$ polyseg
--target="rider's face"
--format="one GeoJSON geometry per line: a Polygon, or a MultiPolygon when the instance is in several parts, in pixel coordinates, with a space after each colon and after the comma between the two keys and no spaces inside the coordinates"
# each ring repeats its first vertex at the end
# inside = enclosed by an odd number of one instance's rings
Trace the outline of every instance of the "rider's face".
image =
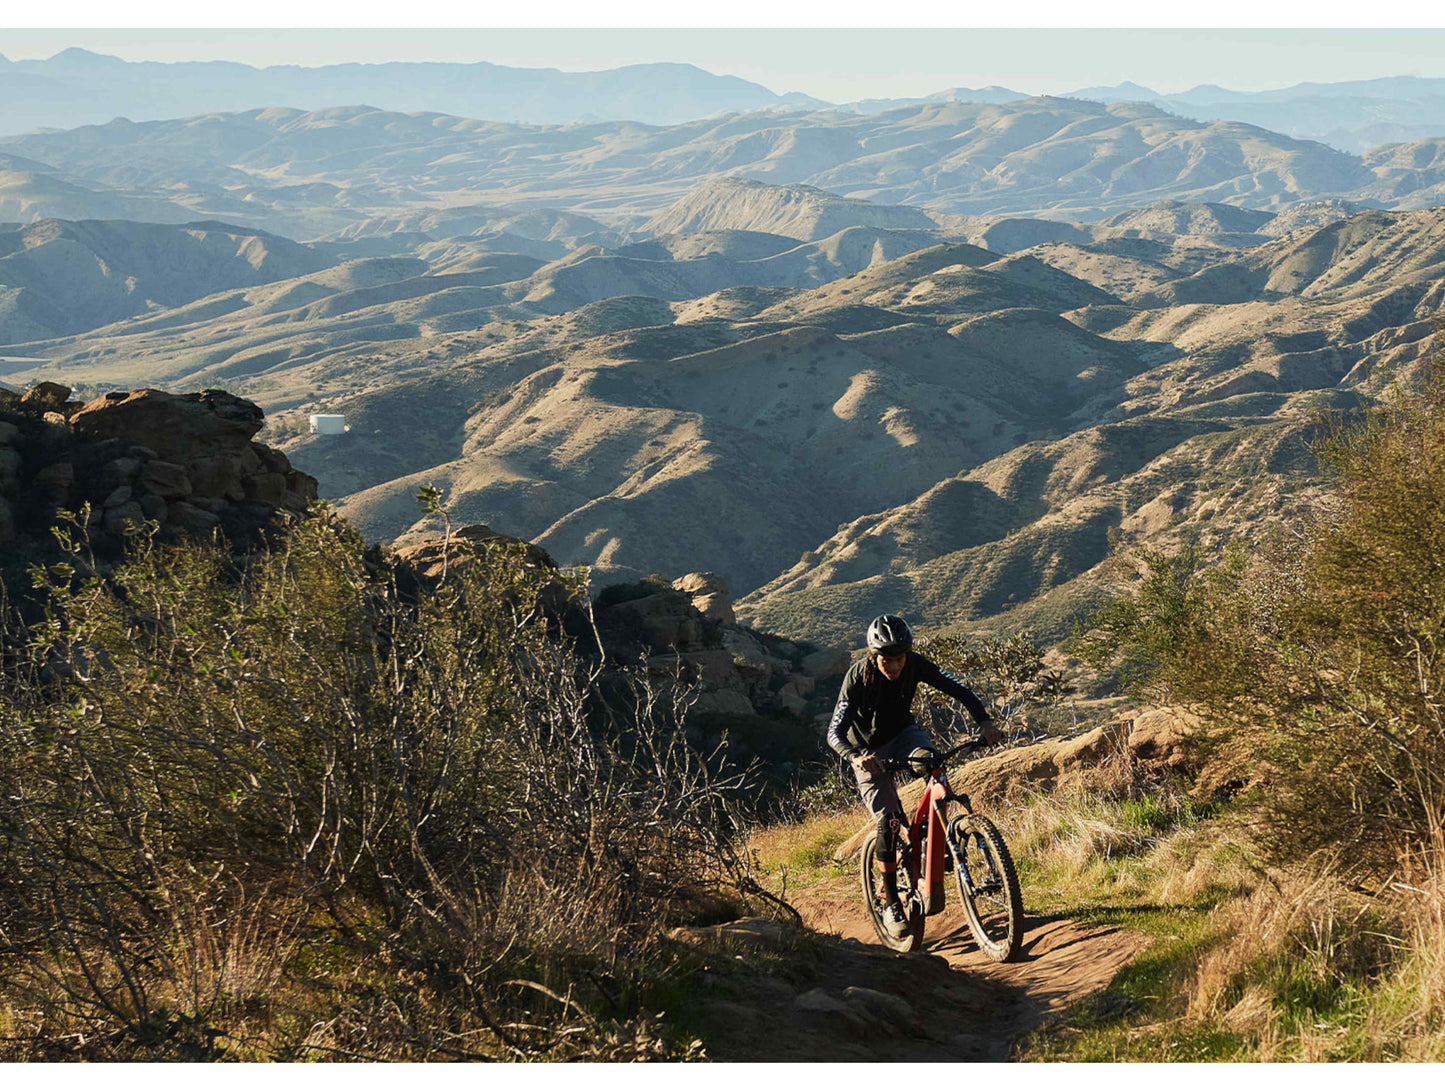
{"type": "Polygon", "coordinates": [[[878,668],[889,681],[897,681],[902,673],[906,663],[907,652],[901,654],[891,655],[879,655],[876,660],[878,668]]]}

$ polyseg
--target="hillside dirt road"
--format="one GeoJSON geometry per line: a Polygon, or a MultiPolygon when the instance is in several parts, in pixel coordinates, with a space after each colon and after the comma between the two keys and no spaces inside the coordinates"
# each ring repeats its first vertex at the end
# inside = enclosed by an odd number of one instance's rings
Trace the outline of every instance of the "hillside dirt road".
{"type": "Polygon", "coordinates": [[[788,897],[811,930],[841,939],[800,938],[786,927],[753,918],[715,929],[705,939],[734,953],[737,971],[713,980],[714,995],[695,1008],[716,1030],[706,1045],[709,1059],[721,1061],[869,1061],[1006,1060],[1016,1038],[1040,1026],[1049,1015],[1108,985],[1115,973],[1148,943],[1142,936],[1110,926],[1084,926],[1056,916],[1027,915],[1022,958],[1006,964],[990,963],[974,946],[959,904],[952,898],[943,913],[929,918],[922,951],[904,955],[880,947],[863,909],[855,879],[843,877],[788,897]]]}

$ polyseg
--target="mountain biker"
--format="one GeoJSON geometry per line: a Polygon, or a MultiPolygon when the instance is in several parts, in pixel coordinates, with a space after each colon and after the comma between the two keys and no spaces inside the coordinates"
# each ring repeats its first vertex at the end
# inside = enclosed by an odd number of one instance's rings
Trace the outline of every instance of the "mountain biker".
{"type": "Polygon", "coordinates": [[[851,764],[863,802],[877,821],[877,849],[883,861],[883,882],[886,899],[884,922],[890,936],[902,936],[907,929],[907,919],[898,894],[894,856],[894,832],[904,813],[892,778],[879,761],[907,757],[912,763],[924,763],[936,753],[930,738],[915,722],[910,708],[919,683],[926,683],[959,701],[978,725],[981,737],[991,745],[1001,741],[1004,734],[993,725],[982,702],[967,686],[912,649],[913,635],[907,623],[898,615],[886,614],[874,619],[866,631],[867,655],[852,665],[846,673],[826,737],[831,748],[851,764]]]}

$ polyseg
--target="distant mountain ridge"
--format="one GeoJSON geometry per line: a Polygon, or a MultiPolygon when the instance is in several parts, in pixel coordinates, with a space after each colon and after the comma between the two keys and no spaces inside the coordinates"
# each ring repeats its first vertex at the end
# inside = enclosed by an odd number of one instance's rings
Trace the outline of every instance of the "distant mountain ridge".
{"type": "MultiPolygon", "coordinates": [[[[165,198],[164,220],[219,219],[304,240],[346,236],[367,220],[482,203],[584,215],[612,228],[635,229],[703,183],[725,180],[824,189],[831,197],[910,207],[931,217],[1019,215],[1088,221],[1163,202],[1224,203],[1265,212],[1331,199],[1402,210],[1431,205],[1445,194],[1445,139],[1382,148],[1365,158],[1243,124],[1182,119],[1149,104],[1037,98],[1000,104],[938,102],[873,116],[838,112],[729,114],[662,128],[624,122],[535,127],[427,113],[397,113],[361,105],[307,111],[271,108],[141,123],[127,121],[0,139],[0,153],[42,164],[51,172],[24,176],[112,200],[165,198]]],[[[111,217],[115,211],[51,206],[28,194],[13,201],[30,217],[111,217]]],[[[718,221],[704,228],[756,228],[718,221]]],[[[0,176],[0,208],[7,200],[6,180],[0,176]]]]}
{"type": "Polygon", "coordinates": [[[1242,92],[1205,84],[1181,93],[1163,94],[1127,81],[1112,87],[1088,87],[1064,96],[1103,102],[1138,102],[1152,104],[1178,115],[1203,121],[1220,120],[1248,123],[1300,139],[1314,139],[1345,151],[1361,153],[1386,144],[1412,142],[1445,134],[1445,79],[1406,76],[1331,83],[1308,82],[1270,91],[1242,92]]]}
{"type": "Polygon", "coordinates": [[[786,108],[816,108],[828,104],[803,94],[779,94],[735,76],[715,75],[689,64],[655,63],[590,72],[516,68],[484,62],[465,64],[436,62],[255,67],[231,62],[130,62],[72,47],[46,60],[0,61],[0,99],[5,102],[0,135],[17,134],[37,128],[103,124],[121,115],[135,121],[166,119],[203,112],[236,112],[260,106],[286,106],[310,109],[363,102],[398,111],[434,111],[513,122],[554,124],[590,120],[630,120],[653,124],[673,124],[717,113],[786,108]]]}
{"type": "MultiPolygon", "coordinates": [[[[520,68],[488,63],[407,62],[257,67],[231,62],[131,62],[73,47],[45,60],[0,61],[0,97],[5,103],[0,137],[43,128],[68,128],[108,122],[119,116],[136,122],[279,105],[308,110],[359,103],[397,112],[438,112],[510,123],[561,124],[615,120],[667,126],[728,112],[834,110],[848,114],[873,115],[935,103],[1004,104],[1028,99],[1031,94],[1000,86],[950,88],[912,97],[863,99],[835,104],[799,92],[778,92],[735,76],[713,74],[689,64],[653,63],[589,72],[520,68]]],[[[1408,142],[1445,134],[1445,79],[1400,76],[1333,83],[1304,83],[1268,91],[1246,92],[1205,84],[1180,93],[1163,94],[1131,82],[1081,88],[1058,96],[1093,101],[1147,103],[1188,119],[1243,122],[1358,154],[1385,143],[1408,142]]]]}

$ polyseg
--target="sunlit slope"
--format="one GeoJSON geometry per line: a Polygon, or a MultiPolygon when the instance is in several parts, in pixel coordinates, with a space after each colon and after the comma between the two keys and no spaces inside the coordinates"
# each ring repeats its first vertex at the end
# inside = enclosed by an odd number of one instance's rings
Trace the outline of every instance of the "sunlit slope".
{"type": "Polygon", "coordinates": [[[14,343],[83,331],[127,317],[180,306],[215,292],[296,277],[328,267],[333,261],[307,247],[281,237],[215,222],[201,222],[178,226],[125,221],[68,221],[48,219],[33,224],[0,230],[0,343],[14,343]],[[31,324],[11,328],[3,315],[11,306],[30,313],[31,324]]]}
{"type": "Polygon", "coordinates": [[[1361,216],[1251,252],[1247,259],[1272,270],[1309,268],[1293,295],[1267,301],[1161,307],[1121,320],[1110,307],[1068,313],[1069,319],[1099,326],[1108,340],[1158,346],[1154,364],[1129,380],[1124,394],[1102,424],[1086,425],[1059,440],[1036,442],[951,478],[897,509],[849,522],[774,580],[739,602],[739,612],[764,628],[814,636],[841,635],[886,597],[931,625],[979,619],[1006,629],[1028,628],[1049,637],[1061,635],[1079,605],[1102,590],[1111,529],[1123,542],[1250,539],[1267,524],[1305,512],[1320,475],[1307,446],[1319,410],[1352,409],[1381,389],[1392,371],[1409,371],[1429,350],[1441,290],[1435,278],[1437,212],[1361,216]]]}
{"type": "MultiPolygon", "coordinates": [[[[431,380],[462,384],[477,403],[452,456],[429,467],[449,490],[451,514],[542,541],[560,561],[594,564],[602,575],[706,565],[724,570],[739,591],[761,584],[849,517],[883,511],[971,465],[985,462],[1030,437],[1060,432],[1061,412],[1117,402],[1126,381],[1143,368],[1133,348],[1092,335],[1057,315],[1061,307],[1100,293],[1049,268],[1027,266],[966,246],[942,246],[872,267],[840,282],[857,283],[860,303],[830,287],[789,293],[800,309],[784,318],[763,310],[736,320],[676,317],[700,304],[617,299],[535,322],[431,380]],[[896,311],[867,301],[894,302],[951,270],[968,274],[937,289],[946,313],[896,311]],[[1049,302],[1053,312],[1024,304],[1049,302]]],[[[346,441],[302,440],[288,449],[299,464],[336,484],[343,508],[369,533],[390,537],[408,530],[420,514],[411,494],[425,469],[363,488],[373,450],[394,430],[367,420],[385,416],[388,393],[380,390],[337,405],[356,421],[346,441]]]]}

